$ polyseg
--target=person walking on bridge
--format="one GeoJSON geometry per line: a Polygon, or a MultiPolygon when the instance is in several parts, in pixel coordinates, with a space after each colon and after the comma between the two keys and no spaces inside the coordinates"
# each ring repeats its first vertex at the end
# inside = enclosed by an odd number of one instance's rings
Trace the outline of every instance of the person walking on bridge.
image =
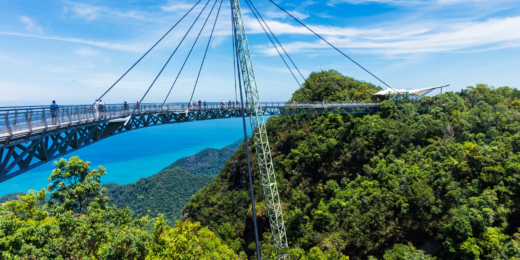
{"type": "Polygon", "coordinates": [[[94,119],[97,120],[99,119],[99,102],[100,101],[96,100],[93,105],[94,115],[94,119]]]}
{"type": "Polygon", "coordinates": [[[229,110],[232,106],[231,107],[232,103],[230,99],[228,103],[228,106],[229,110]]]}
{"type": "Polygon", "coordinates": [[[104,119],[105,117],[105,103],[101,100],[99,100],[99,110],[101,117],[101,119],[104,119]]]}
{"type": "Polygon", "coordinates": [[[139,112],[141,106],[138,100],[135,105],[135,108],[133,108],[139,112]]]}
{"type": "Polygon", "coordinates": [[[125,115],[129,113],[129,106],[127,102],[125,100],[123,106],[124,113],[125,115]]]}
{"type": "Polygon", "coordinates": [[[204,99],[203,106],[204,104],[204,109],[206,109],[207,104],[205,100],[204,99]]]}
{"type": "Polygon", "coordinates": [[[221,102],[221,109],[224,109],[225,103],[225,102],[223,99],[221,102]]]}
{"type": "Polygon", "coordinates": [[[50,110],[52,119],[52,123],[53,125],[57,125],[58,123],[58,116],[59,106],[57,105],[55,100],[53,100],[51,105],[50,106],[50,110]]]}

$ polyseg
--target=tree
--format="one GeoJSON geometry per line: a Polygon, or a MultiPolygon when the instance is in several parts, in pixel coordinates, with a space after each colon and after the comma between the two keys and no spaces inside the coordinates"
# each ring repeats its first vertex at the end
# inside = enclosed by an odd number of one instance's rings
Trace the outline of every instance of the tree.
{"type": "MultiPolygon", "coordinates": [[[[65,210],[71,210],[77,213],[83,213],[87,208],[88,203],[103,194],[106,193],[106,189],[102,188],[100,182],[100,177],[106,174],[104,167],[90,171],[90,162],[85,162],[77,156],[73,156],[68,161],[62,158],[57,162],[55,162],[55,170],[52,171],[48,180],[51,181],[48,188],[50,195],[49,206],[52,207],[59,205],[65,210]]],[[[106,198],[100,202],[107,202],[109,198],[106,198]]],[[[100,204],[104,207],[105,203],[100,204]]]]}
{"type": "Polygon", "coordinates": [[[234,251],[223,244],[219,238],[206,228],[201,228],[199,223],[185,222],[178,222],[175,229],[165,224],[163,216],[156,219],[145,217],[133,218],[133,213],[127,208],[107,207],[108,198],[97,199],[105,193],[99,184],[101,176],[106,172],[102,169],[90,171],[88,162],[84,162],[77,157],[73,157],[68,161],[61,159],[56,165],[56,169],[51,174],[49,189],[52,198],[46,202],[47,190],[31,191],[25,196],[20,196],[15,200],[0,205],[0,259],[139,259],[174,256],[178,259],[197,259],[201,257],[216,259],[242,259],[234,251]]]}
{"type": "Polygon", "coordinates": [[[150,252],[145,259],[176,259],[180,260],[187,259],[246,259],[244,253],[238,255],[230,248],[223,244],[221,239],[207,228],[202,228],[199,223],[193,223],[189,221],[183,222],[177,221],[174,228],[166,225],[161,215],[155,225],[155,229],[153,241],[149,248],[150,252]]]}

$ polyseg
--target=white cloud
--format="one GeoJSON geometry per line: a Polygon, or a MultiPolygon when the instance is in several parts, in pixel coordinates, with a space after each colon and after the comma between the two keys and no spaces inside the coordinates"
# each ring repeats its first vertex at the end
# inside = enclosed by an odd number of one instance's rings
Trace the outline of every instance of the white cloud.
{"type": "Polygon", "coordinates": [[[340,3],[359,4],[380,3],[384,4],[399,5],[414,5],[422,3],[434,2],[435,1],[431,1],[425,0],[427,1],[415,0],[332,0],[328,3],[333,4],[340,3]]]}
{"type": "MultiPolygon", "coordinates": [[[[266,18],[282,18],[282,19],[286,18],[290,18],[288,15],[282,12],[277,12],[270,11],[266,12],[262,12],[264,13],[263,17],[266,18]]],[[[290,14],[297,18],[301,20],[305,19],[309,17],[309,15],[296,11],[289,11],[290,14]]]]}
{"type": "Polygon", "coordinates": [[[481,2],[493,2],[498,4],[500,2],[507,2],[512,0],[330,0],[329,4],[343,3],[356,4],[362,4],[377,3],[393,5],[403,5],[405,6],[422,5],[450,4],[470,3],[481,2]]]}
{"type": "Polygon", "coordinates": [[[169,1],[171,2],[166,5],[162,6],[161,5],[161,9],[165,11],[172,12],[182,10],[187,10],[193,7],[193,4],[181,3],[169,1]]]}
{"type": "Polygon", "coordinates": [[[99,6],[95,6],[84,4],[66,1],[67,6],[64,6],[64,13],[68,13],[69,9],[77,16],[89,20],[94,20],[102,16],[114,16],[126,18],[145,19],[135,11],[122,12],[116,11],[111,10],[105,7],[99,6]]]}
{"type": "Polygon", "coordinates": [[[47,36],[34,35],[28,34],[9,32],[0,32],[0,35],[9,35],[23,37],[42,39],[50,40],[54,40],[66,42],[71,42],[83,44],[107,49],[116,50],[128,51],[135,52],[139,52],[143,51],[143,48],[132,45],[115,44],[113,43],[93,41],[81,39],[73,38],[67,38],[47,36]]]}
{"type": "MultiPolygon", "coordinates": [[[[338,48],[348,48],[388,55],[394,55],[424,53],[456,51],[461,51],[473,49],[484,51],[490,48],[508,48],[520,45],[520,16],[500,19],[492,19],[482,22],[430,24],[419,25],[388,28],[384,27],[373,29],[344,29],[320,27],[316,29],[321,35],[327,35],[326,39],[338,48]]],[[[324,48],[330,48],[320,40],[312,42],[295,42],[285,45],[285,49],[289,52],[302,52],[324,48]]],[[[277,55],[276,50],[272,48],[265,48],[264,52],[270,55],[277,55]]]]}
{"type": "Polygon", "coordinates": [[[101,11],[102,10],[98,7],[90,6],[84,4],[72,3],[71,9],[77,16],[85,18],[89,20],[93,20],[97,18],[101,11]]]}
{"type": "Polygon", "coordinates": [[[42,27],[36,23],[29,17],[25,16],[21,16],[21,22],[25,25],[25,29],[30,32],[38,33],[39,34],[43,34],[43,27],[42,27]]]}
{"type": "Polygon", "coordinates": [[[75,51],[75,54],[82,56],[96,56],[98,52],[96,50],[89,48],[80,48],[75,51]]]}

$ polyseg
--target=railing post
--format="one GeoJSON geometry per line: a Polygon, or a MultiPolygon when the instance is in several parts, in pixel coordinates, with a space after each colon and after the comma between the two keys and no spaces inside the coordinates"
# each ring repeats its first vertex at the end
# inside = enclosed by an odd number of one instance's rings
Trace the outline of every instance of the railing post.
{"type": "Polygon", "coordinates": [[[8,117],[9,111],[7,111],[7,112],[4,116],[5,121],[7,130],[10,137],[14,136],[13,135],[12,130],[9,123],[9,115],[8,117]]]}
{"type": "Polygon", "coordinates": [[[18,112],[16,109],[15,114],[13,122],[13,127],[16,127],[17,124],[17,120],[18,112]]]}
{"type": "Polygon", "coordinates": [[[61,125],[61,122],[59,118],[60,109],[59,111],[59,109],[55,112],[56,114],[56,119],[57,127],[58,129],[61,125]]]}
{"type": "Polygon", "coordinates": [[[67,110],[67,117],[69,121],[68,126],[67,124],[68,128],[72,123],[72,121],[69,110],[71,108],[67,108],[66,112],[67,110]]]}
{"type": "Polygon", "coordinates": [[[32,129],[29,118],[29,111],[26,111],[25,116],[25,120],[27,125],[28,131],[28,132],[26,136],[26,141],[32,132],[32,129]]]}
{"type": "Polygon", "coordinates": [[[26,119],[28,122],[28,127],[29,125],[31,132],[32,130],[32,124],[33,114],[33,110],[30,110],[30,115],[28,115],[28,119],[26,119]]]}
{"type": "Polygon", "coordinates": [[[48,127],[46,120],[45,113],[45,109],[42,108],[42,115],[41,120],[44,126],[45,131],[47,131],[48,127]]]}

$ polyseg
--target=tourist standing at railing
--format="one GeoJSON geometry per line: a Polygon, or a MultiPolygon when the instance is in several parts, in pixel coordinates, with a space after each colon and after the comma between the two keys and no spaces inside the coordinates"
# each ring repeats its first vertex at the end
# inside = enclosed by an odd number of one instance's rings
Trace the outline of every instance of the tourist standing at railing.
{"type": "Polygon", "coordinates": [[[234,110],[236,108],[236,104],[234,100],[232,103],[233,107],[234,110]]]}
{"type": "Polygon", "coordinates": [[[206,109],[207,105],[206,101],[204,100],[203,104],[205,109],[206,109]]]}
{"type": "Polygon", "coordinates": [[[139,110],[137,111],[139,112],[141,106],[138,100],[135,105],[135,110],[139,110]]]}
{"type": "Polygon", "coordinates": [[[99,119],[99,102],[97,99],[93,105],[94,115],[95,120],[99,119]]]}
{"type": "Polygon", "coordinates": [[[228,108],[231,108],[232,103],[230,99],[228,103],[228,108]]]}
{"type": "Polygon", "coordinates": [[[200,100],[199,99],[198,103],[199,111],[202,107],[202,101],[200,100]]]}
{"type": "Polygon", "coordinates": [[[98,104],[99,108],[100,118],[103,119],[105,118],[105,103],[101,100],[99,100],[99,106],[98,104]]]}
{"type": "Polygon", "coordinates": [[[123,106],[124,113],[125,115],[129,113],[129,106],[127,102],[125,100],[123,106]]]}
{"type": "Polygon", "coordinates": [[[58,116],[59,107],[53,99],[51,106],[50,104],[50,110],[52,119],[52,123],[53,125],[57,125],[58,123],[58,116]]]}

